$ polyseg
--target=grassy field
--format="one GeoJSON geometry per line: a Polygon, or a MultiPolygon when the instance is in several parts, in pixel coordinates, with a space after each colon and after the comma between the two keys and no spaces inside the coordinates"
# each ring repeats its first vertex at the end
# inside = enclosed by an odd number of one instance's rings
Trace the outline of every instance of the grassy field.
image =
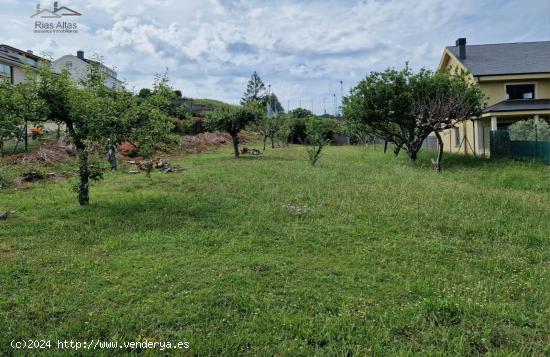
{"type": "Polygon", "coordinates": [[[150,180],[141,175],[108,174],[106,180],[92,188],[91,207],[79,208],[71,188],[74,182],[40,183],[25,191],[0,190],[0,210],[17,210],[17,215],[0,223],[0,355],[13,353],[9,342],[24,339],[135,341],[189,341],[189,355],[378,355],[439,354],[549,355],[550,338],[550,166],[447,157],[445,173],[437,174],[429,170],[429,153],[413,168],[404,159],[357,147],[330,148],[315,168],[308,166],[304,147],[270,150],[263,156],[232,160],[229,149],[177,160],[187,171],[174,174],[155,173],[150,180]],[[282,206],[302,207],[299,213],[282,206]]]}

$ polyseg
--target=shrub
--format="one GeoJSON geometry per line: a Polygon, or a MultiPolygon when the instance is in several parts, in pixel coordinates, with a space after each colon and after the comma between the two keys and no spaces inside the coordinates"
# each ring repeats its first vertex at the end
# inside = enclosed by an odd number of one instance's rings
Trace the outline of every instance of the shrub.
{"type": "Polygon", "coordinates": [[[311,117],[306,120],[307,148],[308,160],[313,167],[317,163],[321,156],[323,148],[331,142],[331,138],[337,124],[333,120],[322,119],[315,117],[311,117]]]}
{"type": "Polygon", "coordinates": [[[294,118],[290,117],[289,120],[289,142],[296,144],[302,144],[307,141],[306,124],[306,118],[294,118]]]}
{"type": "Polygon", "coordinates": [[[516,141],[533,141],[537,140],[542,141],[550,141],[550,125],[546,122],[544,120],[540,120],[537,126],[535,128],[535,122],[532,118],[528,120],[520,121],[515,123],[511,126],[509,130],[510,134],[510,139],[516,141]]]}

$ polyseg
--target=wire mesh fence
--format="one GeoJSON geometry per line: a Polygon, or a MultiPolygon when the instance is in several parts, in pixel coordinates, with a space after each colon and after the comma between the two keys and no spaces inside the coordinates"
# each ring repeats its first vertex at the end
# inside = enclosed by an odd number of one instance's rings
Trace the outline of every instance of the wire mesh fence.
{"type": "Polygon", "coordinates": [[[437,151],[439,148],[439,144],[437,138],[432,136],[428,136],[424,141],[422,145],[422,149],[424,150],[428,150],[437,151]]]}
{"type": "Polygon", "coordinates": [[[526,131],[519,133],[513,130],[504,129],[491,132],[491,141],[490,145],[492,158],[510,158],[520,160],[532,160],[541,161],[550,164],[550,139],[547,139],[545,135],[541,135],[535,126],[532,131],[526,131]]]}

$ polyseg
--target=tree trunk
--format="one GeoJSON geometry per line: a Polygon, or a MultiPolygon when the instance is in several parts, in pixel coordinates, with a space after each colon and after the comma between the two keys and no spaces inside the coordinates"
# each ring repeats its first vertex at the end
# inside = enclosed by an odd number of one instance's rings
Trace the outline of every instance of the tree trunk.
{"type": "Polygon", "coordinates": [[[439,132],[435,131],[437,132],[434,132],[437,138],[439,144],[438,147],[438,154],[436,162],[436,168],[438,172],[441,172],[442,170],[442,160],[444,149],[444,145],[443,140],[439,132]]]}
{"type": "Polygon", "coordinates": [[[267,136],[264,136],[263,143],[263,151],[267,150],[266,149],[267,136]]]}
{"type": "Polygon", "coordinates": [[[395,157],[398,157],[402,148],[402,145],[399,145],[395,147],[394,152],[395,157]]]}
{"type": "Polygon", "coordinates": [[[388,146],[388,141],[385,141],[384,146],[384,154],[386,154],[388,146]]]}
{"type": "Polygon", "coordinates": [[[418,151],[416,150],[412,150],[407,154],[409,154],[409,158],[410,162],[414,164],[415,163],[416,163],[418,151]]]}
{"type": "Polygon", "coordinates": [[[239,149],[239,142],[238,137],[236,132],[233,132],[229,134],[231,134],[233,145],[234,150],[234,154],[235,158],[239,158],[240,154],[239,149]]]}
{"type": "MultiPolygon", "coordinates": [[[[12,152],[12,154],[13,156],[16,152],[18,148],[18,146],[21,140],[19,139],[21,138],[17,138],[17,140],[12,152]]],[[[26,150],[25,150],[26,152],[28,151],[26,150]]]]}
{"type": "Polygon", "coordinates": [[[78,191],[78,201],[81,206],[85,206],[89,204],[89,175],[88,156],[88,152],[83,144],[79,143],[80,144],[76,144],[78,152],[79,158],[79,171],[80,181],[78,191]]]}
{"type": "Polygon", "coordinates": [[[90,175],[88,159],[89,158],[89,154],[85,145],[76,134],[72,121],[66,121],[65,123],[68,131],[73,141],[78,153],[79,159],[79,171],[80,181],[78,189],[78,201],[81,206],[87,206],[89,203],[89,179],[90,175]]]}
{"type": "Polygon", "coordinates": [[[4,155],[4,150],[3,152],[4,146],[4,137],[2,136],[0,136],[0,157],[3,157],[4,155]]]}
{"type": "Polygon", "coordinates": [[[271,143],[272,149],[275,149],[274,138],[274,136],[270,136],[271,143]]]}
{"type": "Polygon", "coordinates": [[[28,129],[27,120],[25,120],[24,128],[25,132],[24,137],[25,153],[28,153],[28,129]]]}

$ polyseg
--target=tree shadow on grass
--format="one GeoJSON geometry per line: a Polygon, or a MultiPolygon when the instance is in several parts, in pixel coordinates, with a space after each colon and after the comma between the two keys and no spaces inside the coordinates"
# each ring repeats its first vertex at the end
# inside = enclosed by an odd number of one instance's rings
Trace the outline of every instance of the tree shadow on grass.
{"type": "MultiPolygon", "coordinates": [[[[443,153],[442,168],[445,171],[451,171],[469,168],[484,168],[490,166],[498,166],[502,165],[502,161],[496,161],[485,157],[479,156],[475,157],[471,155],[465,155],[450,153],[443,153]]],[[[432,164],[432,158],[434,161],[437,157],[437,152],[433,151],[427,151],[425,150],[420,153],[416,163],[421,167],[426,167],[431,168],[432,164]]]]}
{"type": "Polygon", "coordinates": [[[261,154],[263,155],[253,156],[249,155],[240,157],[239,160],[258,161],[278,161],[283,162],[294,161],[295,159],[291,157],[280,156],[276,156],[261,154]]]}
{"type": "Polygon", "coordinates": [[[48,225],[47,230],[50,236],[57,239],[67,239],[87,244],[98,242],[117,236],[122,236],[135,233],[160,232],[165,235],[171,235],[187,227],[194,229],[208,229],[229,223],[219,222],[219,217],[224,217],[220,211],[225,209],[220,200],[209,198],[203,200],[199,199],[190,203],[187,196],[180,197],[161,194],[160,197],[131,197],[119,199],[96,197],[91,205],[87,207],[81,207],[73,206],[63,211],[61,218],[52,217],[42,223],[48,225]]]}

